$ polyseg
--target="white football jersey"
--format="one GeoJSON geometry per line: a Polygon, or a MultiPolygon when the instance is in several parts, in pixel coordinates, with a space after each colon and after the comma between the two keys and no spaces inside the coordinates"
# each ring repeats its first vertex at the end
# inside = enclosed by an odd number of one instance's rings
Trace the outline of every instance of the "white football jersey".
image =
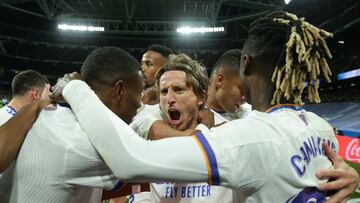
{"type": "Polygon", "coordinates": [[[140,181],[203,182],[208,181],[209,184],[226,186],[234,189],[234,202],[322,202],[326,196],[315,188],[321,182],[315,177],[315,172],[321,169],[327,169],[332,167],[332,163],[326,156],[322,147],[322,143],[328,143],[333,150],[338,151],[338,145],[332,127],[322,118],[297,106],[287,105],[279,105],[266,112],[261,112],[254,110],[245,118],[232,121],[220,126],[189,137],[177,137],[164,139],[156,141],[148,141],[141,138],[120,119],[104,105],[89,87],[83,81],[71,81],[65,88],[63,92],[64,97],[71,105],[75,114],[92,143],[101,155],[106,157],[106,161],[111,169],[118,178],[124,181],[140,181]]]}
{"type": "Polygon", "coordinates": [[[128,200],[133,200],[131,201],[135,203],[142,202],[145,196],[152,201],[150,202],[173,203],[191,203],[189,202],[198,203],[215,203],[219,202],[224,203],[233,203],[233,194],[232,190],[221,186],[211,186],[206,183],[171,183],[164,182],[160,183],[150,183],[150,192],[144,192],[133,195],[128,196],[128,200]]]}
{"type": "Polygon", "coordinates": [[[331,163],[326,156],[322,148],[322,142],[328,143],[334,151],[338,151],[338,145],[331,126],[326,121],[314,114],[306,111],[300,107],[289,105],[283,105],[270,109],[267,113],[255,111],[252,111],[249,116],[244,119],[236,120],[212,129],[208,132],[204,132],[204,136],[208,142],[217,157],[230,157],[230,160],[218,158],[217,163],[219,173],[226,178],[229,185],[236,188],[235,193],[236,202],[305,202],[309,200],[319,200],[325,197],[315,189],[319,181],[315,176],[315,172],[323,168],[332,168],[331,163]],[[224,139],[218,139],[220,135],[224,139]]]}
{"type": "Polygon", "coordinates": [[[102,189],[94,189],[95,187],[108,189],[112,189],[117,185],[118,181],[100,157],[92,145],[82,129],[70,108],[58,106],[55,108],[45,108],[48,110],[43,110],[27,135],[18,156],[13,169],[5,171],[0,179],[0,202],[64,202],[101,202],[102,189]]]}
{"type": "Polygon", "coordinates": [[[130,125],[130,127],[135,130],[134,131],[138,133],[139,136],[145,139],[148,139],[148,134],[151,126],[155,121],[159,120],[163,120],[166,118],[165,117],[160,108],[159,104],[154,105],[150,105],[144,104],[140,108],[137,113],[134,117],[132,122],[130,125]]]}
{"type": "Polygon", "coordinates": [[[230,121],[232,120],[239,119],[243,118],[250,114],[251,110],[252,110],[252,106],[249,104],[245,102],[246,103],[241,104],[238,109],[234,113],[230,113],[223,111],[218,111],[216,112],[224,118],[230,121]]]}
{"type": "Polygon", "coordinates": [[[16,113],[15,109],[14,109],[10,106],[5,106],[0,109],[0,125],[2,125],[7,122],[10,118],[14,116],[16,113]]]}
{"type": "MultiPolygon", "coordinates": [[[[144,202],[145,199],[151,202],[172,203],[188,203],[192,202],[197,203],[216,203],[220,202],[225,203],[231,203],[233,198],[232,190],[230,189],[219,186],[211,186],[206,183],[193,183],[189,184],[183,183],[178,183],[161,182],[157,183],[150,183],[150,192],[143,192],[127,196],[129,202],[139,203],[144,202]]],[[[145,105],[134,118],[132,123],[130,125],[141,137],[146,138],[148,137],[149,130],[152,124],[157,120],[163,120],[166,118],[160,108],[159,104],[155,105],[145,105]]],[[[217,125],[229,121],[223,117],[214,111],[213,110],[215,125],[217,125]]]]}

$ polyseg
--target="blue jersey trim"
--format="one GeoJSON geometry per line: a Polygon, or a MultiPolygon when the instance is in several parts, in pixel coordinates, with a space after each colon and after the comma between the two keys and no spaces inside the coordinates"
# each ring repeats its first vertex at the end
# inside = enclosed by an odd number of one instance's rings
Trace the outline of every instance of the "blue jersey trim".
{"type": "Polygon", "coordinates": [[[8,105],[6,107],[5,105],[5,109],[7,107],[6,111],[11,115],[15,116],[14,115],[16,114],[16,110],[12,107],[8,105]]]}
{"type": "Polygon", "coordinates": [[[124,184],[123,182],[119,181],[118,182],[116,185],[111,191],[114,191],[112,192],[116,191],[121,188],[124,184]]]}
{"type": "Polygon", "coordinates": [[[58,103],[59,106],[69,108],[71,109],[71,106],[67,103],[58,103]]]}
{"type": "Polygon", "coordinates": [[[326,197],[324,193],[320,191],[315,187],[310,187],[303,189],[303,190],[286,201],[286,203],[306,203],[311,202],[322,203],[326,201],[326,197]]]}
{"type": "Polygon", "coordinates": [[[201,133],[197,133],[195,136],[199,141],[201,145],[205,152],[209,162],[209,166],[211,170],[211,174],[209,174],[211,178],[211,182],[209,184],[215,185],[219,185],[220,183],[219,173],[218,169],[217,162],[215,154],[210,145],[203,134],[200,132],[201,133]]]}

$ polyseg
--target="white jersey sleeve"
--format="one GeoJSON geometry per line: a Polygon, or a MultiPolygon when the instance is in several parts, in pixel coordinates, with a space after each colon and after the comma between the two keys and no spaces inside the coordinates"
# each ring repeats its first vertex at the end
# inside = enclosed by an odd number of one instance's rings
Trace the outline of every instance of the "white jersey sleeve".
{"type": "Polygon", "coordinates": [[[144,104],[140,109],[134,118],[130,126],[139,136],[145,139],[149,139],[148,138],[149,131],[153,123],[158,120],[163,120],[162,113],[162,112],[158,104],[154,105],[148,105],[144,104]]]}
{"type": "Polygon", "coordinates": [[[82,127],[99,153],[107,164],[118,178],[124,181],[148,181],[152,182],[157,180],[168,181],[203,182],[209,181],[216,185],[219,181],[219,176],[216,164],[215,156],[212,151],[205,138],[200,134],[196,136],[188,137],[170,138],[157,141],[148,141],[141,138],[125,123],[105,106],[85,82],[76,80],[70,82],[64,89],[63,94],[64,98],[69,102],[82,127]]]}
{"type": "Polygon", "coordinates": [[[2,125],[7,122],[10,118],[14,116],[16,112],[15,111],[14,109],[8,106],[5,106],[0,109],[0,125],[2,125]]]}

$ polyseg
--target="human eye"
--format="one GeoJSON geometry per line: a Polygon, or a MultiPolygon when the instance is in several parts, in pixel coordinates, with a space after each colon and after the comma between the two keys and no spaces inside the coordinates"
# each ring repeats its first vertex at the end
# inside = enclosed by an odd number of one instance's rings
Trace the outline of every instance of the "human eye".
{"type": "Polygon", "coordinates": [[[166,88],[164,88],[160,90],[160,94],[162,95],[166,95],[168,91],[168,89],[166,88]]]}
{"type": "Polygon", "coordinates": [[[184,92],[186,88],[180,86],[176,86],[175,88],[174,86],[174,91],[179,94],[183,93],[184,92]]]}

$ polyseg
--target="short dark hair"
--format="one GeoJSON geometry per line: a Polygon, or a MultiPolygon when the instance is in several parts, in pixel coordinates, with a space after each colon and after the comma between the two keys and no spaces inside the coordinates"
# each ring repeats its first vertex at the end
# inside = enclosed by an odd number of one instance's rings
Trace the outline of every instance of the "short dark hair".
{"type": "Polygon", "coordinates": [[[158,53],[162,55],[163,57],[168,58],[171,53],[172,55],[173,51],[171,49],[163,45],[157,44],[153,44],[148,47],[147,51],[153,51],[158,53]]]}
{"type": "Polygon", "coordinates": [[[46,83],[49,83],[47,77],[34,70],[25,70],[27,71],[22,71],[20,72],[16,75],[15,76],[12,81],[12,92],[13,96],[23,96],[25,93],[33,88],[44,88],[46,83]]]}
{"type": "Polygon", "coordinates": [[[220,68],[231,72],[238,72],[240,67],[241,51],[238,49],[233,49],[224,53],[216,62],[212,71],[211,76],[213,76],[220,68]]]}
{"type": "Polygon", "coordinates": [[[102,47],[104,48],[99,48],[91,52],[85,60],[81,68],[81,74],[83,78],[86,82],[95,82],[103,84],[109,84],[111,85],[115,82],[120,79],[127,80],[132,76],[142,70],[138,61],[132,56],[127,52],[119,48],[115,47],[102,47]]]}

